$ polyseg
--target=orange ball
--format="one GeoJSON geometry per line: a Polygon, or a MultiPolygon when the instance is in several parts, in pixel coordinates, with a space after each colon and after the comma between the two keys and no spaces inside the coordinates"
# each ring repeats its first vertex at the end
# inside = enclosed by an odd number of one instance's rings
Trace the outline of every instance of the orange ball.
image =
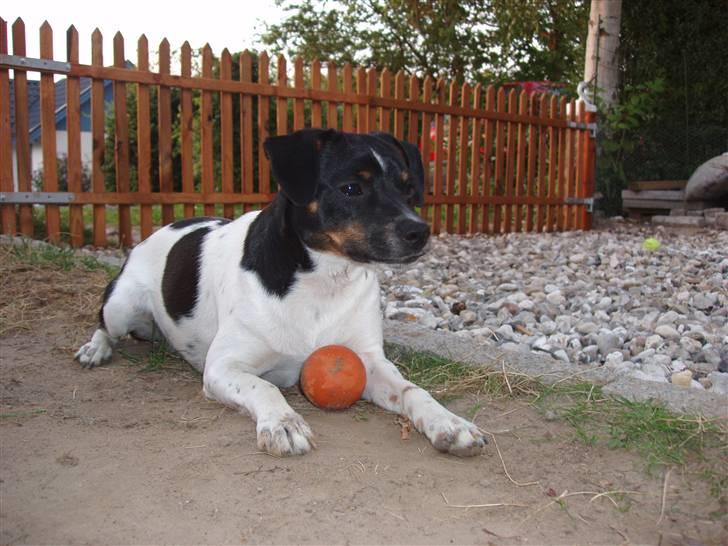
{"type": "Polygon", "coordinates": [[[346,409],[360,399],[366,384],[366,370],[361,360],[357,354],[346,347],[339,345],[330,345],[315,350],[304,362],[301,373],[300,382],[303,393],[313,404],[322,409],[346,409]]]}

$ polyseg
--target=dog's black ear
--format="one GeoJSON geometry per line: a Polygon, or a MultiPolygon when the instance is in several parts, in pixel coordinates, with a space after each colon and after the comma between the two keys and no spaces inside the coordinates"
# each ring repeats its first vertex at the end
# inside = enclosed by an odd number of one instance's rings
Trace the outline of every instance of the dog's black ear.
{"type": "Polygon", "coordinates": [[[424,172],[421,154],[417,146],[406,141],[397,139],[388,133],[381,132],[377,132],[373,135],[384,141],[394,145],[403,155],[410,174],[410,179],[416,190],[414,202],[416,206],[422,206],[424,203],[424,172]]]}
{"type": "Polygon", "coordinates": [[[327,141],[335,134],[335,130],[312,129],[298,130],[292,134],[267,138],[264,144],[265,153],[270,162],[272,173],[279,185],[282,192],[296,205],[305,205],[314,199],[319,175],[319,160],[321,150],[327,141]]]}

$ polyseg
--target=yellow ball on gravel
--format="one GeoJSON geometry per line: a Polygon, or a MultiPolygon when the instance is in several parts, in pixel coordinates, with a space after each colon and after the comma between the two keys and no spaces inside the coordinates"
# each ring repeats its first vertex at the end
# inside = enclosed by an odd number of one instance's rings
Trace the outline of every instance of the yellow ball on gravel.
{"type": "Polygon", "coordinates": [[[647,251],[655,251],[660,248],[661,244],[657,239],[653,238],[648,238],[643,241],[642,248],[647,251]]]}

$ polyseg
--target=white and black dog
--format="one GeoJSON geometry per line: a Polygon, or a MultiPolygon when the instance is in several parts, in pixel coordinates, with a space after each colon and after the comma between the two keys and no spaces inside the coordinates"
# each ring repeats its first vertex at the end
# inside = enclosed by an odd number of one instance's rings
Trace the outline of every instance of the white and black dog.
{"type": "Polygon", "coordinates": [[[75,356],[85,368],[107,362],[118,339],[128,334],[150,340],[157,330],[193,366],[202,373],[205,396],[242,411],[246,409],[256,422],[258,447],[276,455],[304,454],[314,447],[313,434],[306,421],[289,406],[278,388],[296,385],[303,362],[313,350],[329,344],[345,345],[359,354],[366,368],[367,380],[363,398],[386,409],[407,416],[438,450],[465,457],[480,453],[486,441],[476,426],[445,409],[428,393],[405,379],[384,355],[379,284],[371,263],[410,263],[423,254],[429,237],[429,226],[416,215],[412,207],[422,204],[424,178],[420,153],[415,146],[380,132],[366,135],[312,129],[267,139],[264,148],[281,191],[263,211],[247,213],[234,221],[215,218],[192,218],[171,224],[133,248],[119,276],[109,284],[104,294],[99,328],[75,356]]]}

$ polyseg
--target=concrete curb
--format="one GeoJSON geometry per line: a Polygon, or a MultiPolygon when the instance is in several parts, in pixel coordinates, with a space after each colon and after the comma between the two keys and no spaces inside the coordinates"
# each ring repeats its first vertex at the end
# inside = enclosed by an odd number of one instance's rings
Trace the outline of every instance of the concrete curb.
{"type": "Polygon", "coordinates": [[[504,351],[495,346],[478,342],[472,339],[459,337],[450,333],[434,331],[414,324],[385,320],[384,332],[385,342],[396,347],[429,353],[474,366],[484,366],[499,370],[504,364],[507,370],[526,375],[546,384],[569,380],[583,380],[603,387],[603,392],[611,396],[620,396],[632,401],[656,401],[675,412],[715,418],[728,418],[728,396],[695,389],[684,388],[668,383],[650,382],[622,376],[609,369],[567,363],[533,353],[504,351]]]}

